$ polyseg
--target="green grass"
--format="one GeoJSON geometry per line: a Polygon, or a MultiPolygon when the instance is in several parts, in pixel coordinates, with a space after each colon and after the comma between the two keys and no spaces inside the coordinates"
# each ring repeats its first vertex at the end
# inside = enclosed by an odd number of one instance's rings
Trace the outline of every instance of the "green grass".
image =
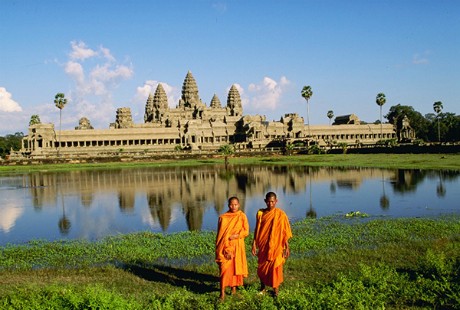
{"type": "MultiPolygon", "coordinates": [[[[229,158],[230,166],[239,165],[279,165],[302,166],[357,167],[393,168],[408,169],[439,169],[460,170],[460,154],[322,154],[320,155],[266,156],[236,157],[229,158]]],[[[92,169],[116,169],[136,167],[174,167],[178,166],[187,167],[185,166],[194,167],[202,165],[224,165],[224,158],[220,156],[210,158],[170,160],[162,159],[154,160],[147,162],[123,162],[101,163],[75,163],[36,165],[24,165],[0,166],[0,174],[5,173],[12,173],[16,172],[20,173],[42,171],[62,171],[92,169]]]]}
{"type": "Polygon", "coordinates": [[[256,274],[256,259],[249,254],[251,236],[246,239],[250,274],[236,296],[228,296],[225,302],[218,302],[218,268],[214,261],[215,232],[187,232],[168,234],[143,232],[107,238],[98,242],[78,241],[53,242],[37,241],[24,245],[8,245],[0,248],[0,309],[7,309],[272,309],[452,309],[460,309],[460,215],[447,217],[410,219],[384,219],[332,217],[320,219],[307,219],[293,225],[294,238],[290,242],[292,254],[285,266],[285,281],[281,286],[279,298],[275,299],[269,295],[258,295],[258,280],[256,274]]]}

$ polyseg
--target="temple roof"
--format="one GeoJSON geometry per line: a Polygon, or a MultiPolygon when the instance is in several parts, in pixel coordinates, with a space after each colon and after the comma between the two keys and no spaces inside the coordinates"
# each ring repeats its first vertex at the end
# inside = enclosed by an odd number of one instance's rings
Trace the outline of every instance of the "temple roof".
{"type": "Polygon", "coordinates": [[[210,107],[213,108],[222,108],[221,103],[219,99],[215,93],[210,103],[210,107]]]}
{"type": "Polygon", "coordinates": [[[188,72],[185,78],[182,88],[182,99],[184,102],[186,106],[194,106],[200,102],[198,91],[198,88],[195,80],[190,70],[188,72]]]}
{"type": "Polygon", "coordinates": [[[153,105],[161,109],[167,109],[168,107],[168,101],[166,93],[162,85],[163,84],[158,84],[155,93],[153,100],[153,105]]]}

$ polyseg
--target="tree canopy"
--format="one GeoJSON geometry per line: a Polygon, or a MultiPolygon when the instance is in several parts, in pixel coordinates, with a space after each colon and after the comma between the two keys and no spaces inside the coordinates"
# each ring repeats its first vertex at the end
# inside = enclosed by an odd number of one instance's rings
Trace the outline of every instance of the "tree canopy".
{"type": "Polygon", "coordinates": [[[4,158],[5,156],[10,154],[10,150],[12,149],[16,151],[20,150],[21,146],[21,141],[24,136],[25,135],[21,132],[17,132],[14,134],[9,134],[3,137],[0,137],[0,157],[4,158]]]}

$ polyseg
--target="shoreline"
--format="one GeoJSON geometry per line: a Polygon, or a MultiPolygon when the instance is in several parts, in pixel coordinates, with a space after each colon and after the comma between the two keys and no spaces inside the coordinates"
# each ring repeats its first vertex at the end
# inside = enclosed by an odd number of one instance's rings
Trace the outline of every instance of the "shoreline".
{"type": "MultiPolygon", "coordinates": [[[[405,154],[388,154],[380,153],[378,154],[330,154],[308,155],[277,155],[263,156],[259,155],[249,156],[245,156],[233,155],[228,158],[229,164],[227,168],[238,165],[277,165],[302,166],[347,167],[390,168],[401,169],[437,169],[460,170],[460,153],[405,154]]],[[[119,161],[80,161],[68,160],[64,159],[60,162],[52,161],[48,163],[24,164],[6,164],[0,165],[0,174],[7,173],[24,173],[42,171],[58,171],[92,169],[114,169],[136,167],[173,167],[207,165],[214,165],[220,168],[225,166],[225,156],[217,155],[211,156],[202,156],[194,158],[152,158],[140,160],[119,158],[119,161]]]]}

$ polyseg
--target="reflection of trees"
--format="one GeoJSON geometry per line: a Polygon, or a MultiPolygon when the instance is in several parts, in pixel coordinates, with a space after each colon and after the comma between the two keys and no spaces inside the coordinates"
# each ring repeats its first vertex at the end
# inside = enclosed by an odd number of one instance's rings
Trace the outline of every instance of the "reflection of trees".
{"type": "Polygon", "coordinates": [[[163,231],[167,231],[172,217],[172,212],[171,207],[165,203],[162,195],[152,192],[147,195],[147,199],[151,215],[154,221],[158,221],[163,231]]]}
{"type": "Polygon", "coordinates": [[[61,234],[66,235],[69,233],[71,227],[71,223],[69,219],[66,217],[65,212],[64,212],[62,217],[60,219],[58,223],[59,229],[61,233],[61,234]]]}
{"type": "Polygon", "coordinates": [[[439,173],[439,182],[436,189],[437,195],[439,197],[444,197],[446,193],[446,190],[443,183],[443,176],[441,170],[439,173]]]}
{"type": "Polygon", "coordinates": [[[422,182],[427,175],[427,171],[421,170],[412,170],[398,169],[396,174],[395,179],[392,183],[394,191],[399,193],[412,192],[416,190],[418,184],[422,182]]]}
{"type": "Polygon", "coordinates": [[[389,208],[389,203],[390,205],[389,199],[386,195],[385,190],[385,183],[384,170],[382,170],[382,195],[380,198],[380,207],[384,210],[389,208]]]}
{"type": "Polygon", "coordinates": [[[69,233],[71,227],[71,223],[70,220],[66,217],[65,213],[65,209],[64,198],[62,192],[62,190],[61,187],[59,193],[61,197],[61,202],[62,206],[63,214],[58,223],[59,231],[60,229],[61,234],[66,235],[69,233]]]}
{"type": "Polygon", "coordinates": [[[309,175],[309,209],[307,212],[306,216],[307,218],[311,218],[313,219],[317,217],[317,214],[313,207],[312,202],[312,187],[311,172],[309,175]]]}
{"type": "Polygon", "coordinates": [[[330,191],[333,195],[336,191],[336,184],[332,181],[331,180],[330,187],[330,191]]]}

